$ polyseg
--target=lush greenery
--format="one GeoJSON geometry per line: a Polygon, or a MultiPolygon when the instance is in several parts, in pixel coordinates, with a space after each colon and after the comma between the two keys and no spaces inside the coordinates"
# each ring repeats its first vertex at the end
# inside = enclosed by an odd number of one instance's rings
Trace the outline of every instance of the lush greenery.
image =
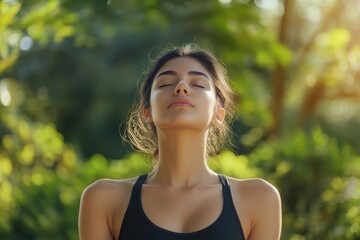
{"type": "Polygon", "coordinates": [[[148,157],[132,151],[130,147],[122,144],[119,134],[133,101],[137,82],[147,61],[168,44],[195,42],[216,52],[227,66],[232,84],[237,93],[237,117],[232,126],[234,134],[225,150],[210,161],[211,167],[230,176],[242,178],[261,177],[277,186],[282,196],[283,208],[283,228],[282,239],[298,240],[307,239],[360,239],[360,98],[360,34],[358,26],[360,5],[355,1],[342,1],[338,0],[305,2],[288,0],[258,1],[243,0],[171,1],[150,0],[138,1],[112,0],[109,5],[101,1],[43,0],[2,0],[0,6],[0,239],[77,239],[77,216],[80,194],[85,187],[99,178],[126,178],[145,172],[151,168],[148,157]]]}

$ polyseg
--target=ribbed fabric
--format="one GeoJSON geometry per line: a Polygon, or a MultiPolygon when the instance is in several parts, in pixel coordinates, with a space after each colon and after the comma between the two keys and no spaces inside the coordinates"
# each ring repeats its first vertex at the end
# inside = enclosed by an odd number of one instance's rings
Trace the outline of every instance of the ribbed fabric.
{"type": "Polygon", "coordinates": [[[139,176],[139,177],[133,187],[130,201],[123,220],[118,240],[245,240],[241,224],[236,211],[232,198],[229,183],[227,179],[224,175],[218,174],[222,185],[223,193],[223,206],[221,214],[214,223],[203,229],[189,233],[180,233],[167,230],[157,226],[148,219],[142,207],[141,200],[141,188],[147,177],[147,174],[139,176]]]}

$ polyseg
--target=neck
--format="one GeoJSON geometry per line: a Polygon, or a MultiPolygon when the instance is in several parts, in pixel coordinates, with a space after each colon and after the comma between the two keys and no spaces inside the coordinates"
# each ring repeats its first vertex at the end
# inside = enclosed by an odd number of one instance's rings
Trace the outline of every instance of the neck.
{"type": "Polygon", "coordinates": [[[200,132],[193,130],[182,129],[180,130],[170,130],[158,132],[158,144],[159,148],[158,163],[157,167],[151,174],[149,181],[159,184],[164,184],[179,187],[183,187],[209,183],[218,181],[217,175],[208,167],[206,157],[206,146],[207,132],[200,132]]]}

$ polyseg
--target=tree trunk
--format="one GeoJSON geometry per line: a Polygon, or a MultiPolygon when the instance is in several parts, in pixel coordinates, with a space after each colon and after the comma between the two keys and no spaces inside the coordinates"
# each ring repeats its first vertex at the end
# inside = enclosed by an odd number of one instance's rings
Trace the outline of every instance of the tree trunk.
{"type": "MultiPolygon", "coordinates": [[[[272,125],[270,128],[270,135],[278,135],[280,130],[282,110],[283,107],[284,89],[285,70],[283,66],[277,65],[272,75],[272,101],[271,105],[272,121],[272,125]]],[[[280,24],[279,37],[279,41],[286,46],[287,26],[289,20],[291,8],[291,0],[284,0],[284,13],[280,24]]]]}

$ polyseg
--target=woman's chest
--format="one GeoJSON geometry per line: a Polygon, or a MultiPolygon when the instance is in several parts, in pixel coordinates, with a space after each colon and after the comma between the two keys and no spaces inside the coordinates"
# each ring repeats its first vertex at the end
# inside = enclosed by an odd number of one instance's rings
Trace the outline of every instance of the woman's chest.
{"type": "Polygon", "coordinates": [[[186,233],[198,231],[207,227],[216,221],[219,217],[223,208],[223,195],[221,185],[208,187],[196,188],[189,190],[175,190],[149,186],[143,186],[141,194],[141,207],[145,217],[152,223],[160,228],[175,232],[186,233]]]}

